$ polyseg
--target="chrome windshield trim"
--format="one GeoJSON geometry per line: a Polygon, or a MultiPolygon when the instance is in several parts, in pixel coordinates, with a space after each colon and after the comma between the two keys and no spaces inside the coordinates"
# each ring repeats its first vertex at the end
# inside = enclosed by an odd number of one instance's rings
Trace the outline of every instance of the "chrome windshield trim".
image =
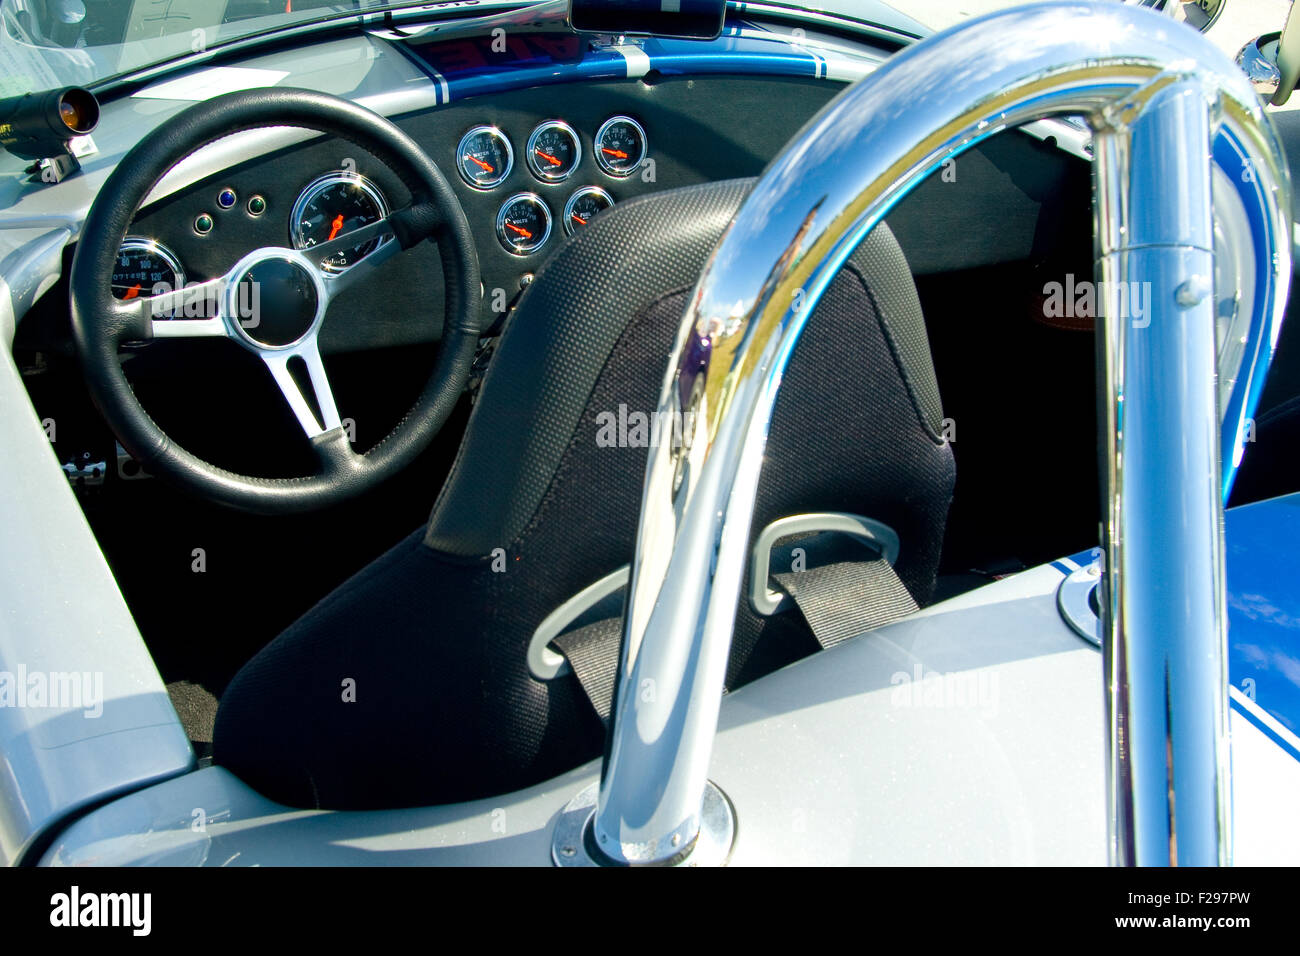
{"type": "MultiPolygon", "coordinates": [[[[1116,230],[1141,223],[1146,243],[1191,245],[1198,255],[1159,274],[1179,287],[1156,290],[1151,325],[1183,321],[1183,287],[1214,253],[1202,250],[1211,142],[1198,139],[1215,121],[1231,132],[1250,156],[1264,234],[1254,251],[1266,263],[1267,323],[1278,322],[1290,275],[1289,182],[1272,129],[1244,75],[1204,37],[1160,14],[1112,3],[1059,3],[1011,9],[973,20],[911,47],[832,101],[768,167],[716,249],[690,299],[663,382],[658,413],[694,424],[682,443],[652,449],[647,469],[610,736],[593,829],[594,845],[613,863],[660,863],[696,837],[768,424],[787,360],[824,290],[860,240],[927,174],[1001,129],[1050,116],[1085,115],[1093,129],[1148,137],[1160,162],[1186,165],[1171,181],[1206,193],[1180,196],[1198,212],[1171,228],[1112,202],[1147,201],[1159,172],[1118,183],[1116,162],[1098,166],[1097,249],[1115,258],[1096,277],[1128,274],[1140,254],[1116,230]],[[1146,100],[1167,84],[1199,90],[1216,115],[1175,134],[1146,100]],[[1125,109],[1105,111],[1127,97],[1125,109]]],[[[1196,399],[1169,412],[1198,438],[1184,454],[1168,447],[1120,449],[1142,467],[1102,468],[1111,539],[1127,531],[1160,534],[1177,518],[1188,521],[1181,540],[1204,550],[1183,575],[1169,575],[1147,554],[1110,561],[1105,651],[1113,681],[1109,696],[1112,733],[1113,860],[1120,863],[1226,862],[1228,840],[1223,779],[1225,686],[1203,681],[1223,663],[1221,498],[1204,494],[1208,480],[1219,490],[1214,366],[1203,361],[1202,335],[1195,335],[1177,394],[1196,399]],[[1157,687],[1150,660],[1185,661],[1188,655],[1203,659],[1188,676],[1175,666],[1157,687]],[[1150,499],[1162,477],[1164,512],[1150,499]],[[1162,699],[1172,717],[1160,720],[1152,701],[1162,699]],[[1166,782],[1163,801],[1151,799],[1160,781],[1166,782]]],[[[1153,428],[1164,379],[1149,368],[1114,362],[1134,336],[1126,332],[1100,368],[1110,410],[1125,401],[1126,429],[1147,415],[1153,428]]],[[[1170,355],[1143,350],[1158,372],[1183,359],[1183,346],[1170,355]]],[[[1106,429],[1104,447],[1114,449],[1118,435],[1106,429]]],[[[742,835],[744,806],[736,807],[742,835]]]]}

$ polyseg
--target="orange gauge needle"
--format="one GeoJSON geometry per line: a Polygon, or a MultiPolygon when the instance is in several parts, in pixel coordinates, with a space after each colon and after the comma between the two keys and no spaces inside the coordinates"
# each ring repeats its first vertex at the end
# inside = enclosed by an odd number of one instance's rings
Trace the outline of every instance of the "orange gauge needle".
{"type": "Polygon", "coordinates": [[[504,225],[509,229],[527,239],[531,239],[533,234],[529,231],[523,228],[507,222],[504,225]]]}
{"type": "Polygon", "coordinates": [[[535,149],[536,154],[540,156],[552,165],[557,166],[561,165],[561,161],[557,158],[544,152],[540,149],[535,149]]]}
{"type": "Polygon", "coordinates": [[[628,155],[625,151],[618,150],[602,147],[602,152],[620,159],[627,159],[628,155]]]}
{"type": "Polygon", "coordinates": [[[465,158],[477,165],[486,172],[494,172],[494,167],[489,164],[470,155],[466,154],[465,158]]]}
{"type": "Polygon", "coordinates": [[[124,300],[129,300],[137,297],[141,288],[141,283],[137,283],[128,290],[124,296],[124,300]]]}
{"type": "Polygon", "coordinates": [[[587,220],[582,218],[576,214],[571,214],[573,219],[577,222],[584,225],[587,224],[587,220]]]}
{"type": "Polygon", "coordinates": [[[331,225],[331,230],[327,238],[327,241],[333,240],[336,237],[343,226],[344,222],[344,218],[342,214],[338,214],[332,222],[331,225]]]}

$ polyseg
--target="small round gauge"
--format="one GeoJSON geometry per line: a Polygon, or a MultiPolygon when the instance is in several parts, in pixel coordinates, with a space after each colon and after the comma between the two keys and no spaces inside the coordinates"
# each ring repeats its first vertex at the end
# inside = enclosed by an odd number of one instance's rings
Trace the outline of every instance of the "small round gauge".
{"type": "Polygon", "coordinates": [[[602,170],[611,176],[622,178],[631,175],[644,161],[648,147],[646,133],[640,124],[629,116],[619,115],[610,118],[601,125],[594,139],[595,156],[602,170]]]}
{"type": "Polygon", "coordinates": [[[457,148],[457,166],[463,179],[475,189],[488,190],[502,183],[513,169],[513,150],[509,140],[501,130],[492,126],[483,125],[472,128],[461,139],[457,148]]]}
{"type": "MultiPolygon", "coordinates": [[[[290,231],[293,248],[308,249],[375,222],[389,214],[388,204],[382,192],[367,178],[354,172],[336,171],[319,177],[305,188],[294,203],[290,218],[290,231]]],[[[327,257],[321,264],[325,271],[333,273],[342,272],[373,251],[386,239],[378,238],[369,240],[327,257]]]]}
{"type": "MultiPolygon", "coordinates": [[[[115,259],[111,279],[111,293],[117,300],[126,300],[180,290],[185,284],[185,274],[176,256],[159,243],[151,239],[140,237],[127,237],[123,242],[115,259]]],[[[165,317],[174,318],[177,312],[173,311],[165,317]]]]}
{"type": "Polygon", "coordinates": [[[525,192],[509,197],[501,207],[496,218],[496,231],[498,239],[506,250],[514,255],[525,256],[537,251],[547,240],[552,228],[552,216],[546,203],[536,193],[525,192]]]}
{"type": "Polygon", "coordinates": [[[539,125],[530,135],[527,146],[527,163],[534,175],[543,182],[559,182],[567,178],[577,167],[581,158],[581,144],[576,132],[566,123],[556,120],[550,120],[539,125]]]}
{"type": "Polygon", "coordinates": [[[564,226],[567,234],[572,235],[580,228],[588,224],[592,217],[615,204],[608,192],[596,186],[585,186],[575,191],[567,201],[564,211],[564,226]]]}

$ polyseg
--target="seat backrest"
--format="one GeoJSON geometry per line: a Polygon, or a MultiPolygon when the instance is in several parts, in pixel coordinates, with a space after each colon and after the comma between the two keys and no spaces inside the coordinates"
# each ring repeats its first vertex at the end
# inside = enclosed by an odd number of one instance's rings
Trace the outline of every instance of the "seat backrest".
{"type": "MultiPolygon", "coordinates": [[[[542,618],[579,590],[631,560],[647,454],[639,422],[653,416],[666,363],[686,301],[705,263],[754,181],[736,180],[671,190],[628,202],[606,211],[556,251],[540,270],[505,326],[452,472],[435,504],[424,541],[459,582],[455,604],[465,609],[493,607],[489,621],[462,620],[458,626],[485,634],[503,658],[523,664],[520,651],[542,618]]],[[[895,570],[919,604],[927,601],[933,589],[954,476],[951,451],[941,438],[942,414],[920,304],[903,253],[883,224],[863,242],[822,298],[789,364],[773,416],[754,516],[754,536],[774,519],[810,511],[843,511],[865,515],[894,527],[902,541],[895,570]]],[[[758,617],[742,597],[727,680],[733,687],[812,651],[817,646],[796,614],[758,617]]]]}
{"type": "MultiPolygon", "coordinates": [[[[608,209],[551,255],[507,322],[458,455],[428,524],[337,589],[245,666],[222,698],[214,739],[215,759],[273,798],[292,805],[356,809],[461,801],[512,791],[553,777],[597,756],[606,735],[596,709],[573,673],[538,680],[528,667],[528,645],[537,626],[571,596],[631,561],[648,452],[636,422],[654,411],[675,334],[697,276],[751,186],[749,182],[726,182],[661,193],[608,209]],[[340,707],[339,680],[370,689],[340,707]]],[[[940,406],[919,304],[903,255],[887,229],[877,228],[828,288],[788,365],[774,412],[756,501],[754,535],[778,518],[815,511],[850,512],[884,522],[902,539],[894,569],[918,603],[925,603],[934,582],[954,475],[951,451],[940,438],[940,406]]],[[[741,596],[726,683],[735,687],[816,650],[820,646],[797,612],[759,616],[741,596]]]]}

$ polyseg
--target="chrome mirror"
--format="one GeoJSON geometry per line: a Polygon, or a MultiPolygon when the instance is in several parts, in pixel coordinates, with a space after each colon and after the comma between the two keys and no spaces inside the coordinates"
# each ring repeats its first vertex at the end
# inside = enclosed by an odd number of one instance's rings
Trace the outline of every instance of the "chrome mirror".
{"type": "Polygon", "coordinates": [[[1278,65],[1278,49],[1280,42],[1281,32],[1262,35],[1246,43],[1236,56],[1236,63],[1245,73],[1260,98],[1265,102],[1271,102],[1278,95],[1281,84],[1281,72],[1278,65]]]}
{"type": "Polygon", "coordinates": [[[1236,56],[1236,63],[1246,74],[1262,101],[1278,107],[1286,103],[1300,78],[1300,24],[1294,14],[1294,5],[1289,12],[1284,28],[1279,32],[1262,35],[1246,43],[1236,56]]]}

